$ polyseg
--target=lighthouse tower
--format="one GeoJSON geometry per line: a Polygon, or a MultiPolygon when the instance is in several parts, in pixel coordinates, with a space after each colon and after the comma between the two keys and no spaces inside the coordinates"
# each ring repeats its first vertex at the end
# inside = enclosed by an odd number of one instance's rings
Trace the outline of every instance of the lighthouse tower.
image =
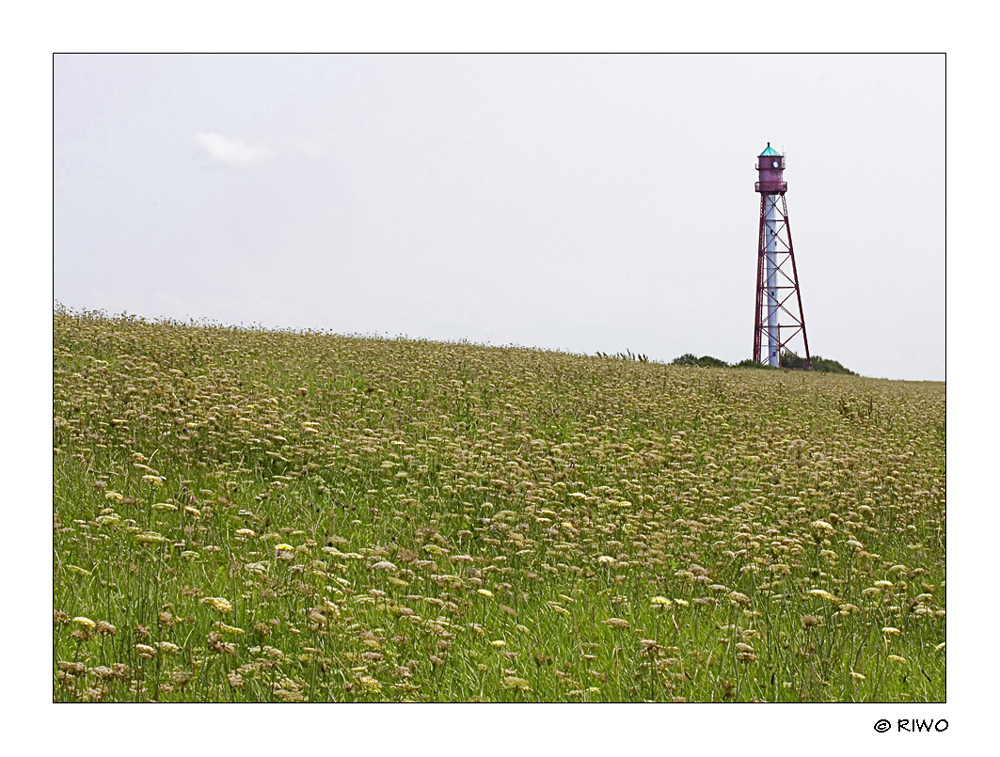
{"type": "Polygon", "coordinates": [[[805,358],[807,365],[811,364],[794,256],[785,196],[787,184],[782,177],[786,159],[768,143],[767,147],[757,158],[758,179],[754,188],[761,196],[758,253],[753,360],[770,366],[779,367],[782,353],[788,352],[805,358]],[[801,342],[802,354],[791,348],[801,342]]]}

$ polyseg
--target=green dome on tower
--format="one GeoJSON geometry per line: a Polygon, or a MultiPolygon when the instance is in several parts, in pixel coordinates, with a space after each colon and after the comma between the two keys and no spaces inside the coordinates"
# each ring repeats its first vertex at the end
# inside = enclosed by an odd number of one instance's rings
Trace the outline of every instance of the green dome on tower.
{"type": "Polygon", "coordinates": [[[759,157],[764,156],[780,156],[780,153],[772,148],[769,141],[765,150],[761,153],[759,157]]]}

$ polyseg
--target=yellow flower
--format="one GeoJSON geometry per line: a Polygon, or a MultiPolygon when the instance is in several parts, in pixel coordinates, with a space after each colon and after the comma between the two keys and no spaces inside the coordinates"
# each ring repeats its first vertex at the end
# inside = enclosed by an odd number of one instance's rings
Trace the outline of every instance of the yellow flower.
{"type": "Polygon", "coordinates": [[[218,597],[206,597],[201,600],[202,604],[207,604],[219,613],[227,613],[233,610],[231,603],[226,599],[218,597]]]}
{"type": "Polygon", "coordinates": [[[900,656],[896,655],[888,655],[888,659],[892,660],[900,664],[908,664],[908,661],[904,658],[900,656]]]}
{"type": "Polygon", "coordinates": [[[811,589],[806,593],[820,597],[828,601],[838,603],[842,601],[841,599],[836,597],[830,593],[824,590],[820,589],[811,589]]]}
{"type": "Polygon", "coordinates": [[[502,684],[504,688],[511,689],[515,689],[525,691],[532,691],[530,683],[525,679],[512,676],[508,676],[503,679],[502,684]]]}
{"type": "Polygon", "coordinates": [[[86,617],[81,616],[73,618],[73,622],[92,630],[96,628],[96,623],[92,620],[86,617]]]}
{"type": "Polygon", "coordinates": [[[170,540],[156,532],[142,532],[135,536],[136,540],[141,543],[164,543],[170,540]]]}
{"type": "Polygon", "coordinates": [[[665,607],[673,604],[670,599],[662,596],[656,596],[652,598],[651,603],[654,605],[665,607]]]}
{"type": "Polygon", "coordinates": [[[487,597],[491,597],[493,596],[492,592],[486,589],[478,589],[477,592],[478,593],[482,595],[487,597]]]}
{"type": "Polygon", "coordinates": [[[883,627],[882,630],[883,634],[890,635],[901,635],[901,631],[899,629],[892,627],[883,627]]]}

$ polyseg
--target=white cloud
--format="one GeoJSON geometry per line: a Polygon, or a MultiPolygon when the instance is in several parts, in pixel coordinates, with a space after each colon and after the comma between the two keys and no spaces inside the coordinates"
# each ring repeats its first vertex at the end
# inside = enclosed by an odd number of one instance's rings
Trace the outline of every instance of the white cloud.
{"type": "Polygon", "coordinates": [[[200,132],[195,136],[196,144],[204,155],[214,162],[229,166],[245,167],[259,164],[267,157],[268,153],[263,147],[248,145],[241,137],[229,137],[213,132],[200,132]]]}

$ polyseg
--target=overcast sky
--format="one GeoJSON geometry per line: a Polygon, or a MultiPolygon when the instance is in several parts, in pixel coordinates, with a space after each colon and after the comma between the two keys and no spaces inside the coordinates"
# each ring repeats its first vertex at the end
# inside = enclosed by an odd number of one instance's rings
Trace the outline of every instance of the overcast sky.
{"type": "Polygon", "coordinates": [[[54,67],[54,297],[68,307],[235,324],[532,346],[582,353],[633,351],[666,362],[687,351],[734,362],[751,357],[759,196],[754,192],[755,158],[769,143],[786,154],[787,201],[811,351],[868,376],[916,380],[944,380],[944,59],[943,55],[247,56],[140,56],[56,55],[54,67]]]}

